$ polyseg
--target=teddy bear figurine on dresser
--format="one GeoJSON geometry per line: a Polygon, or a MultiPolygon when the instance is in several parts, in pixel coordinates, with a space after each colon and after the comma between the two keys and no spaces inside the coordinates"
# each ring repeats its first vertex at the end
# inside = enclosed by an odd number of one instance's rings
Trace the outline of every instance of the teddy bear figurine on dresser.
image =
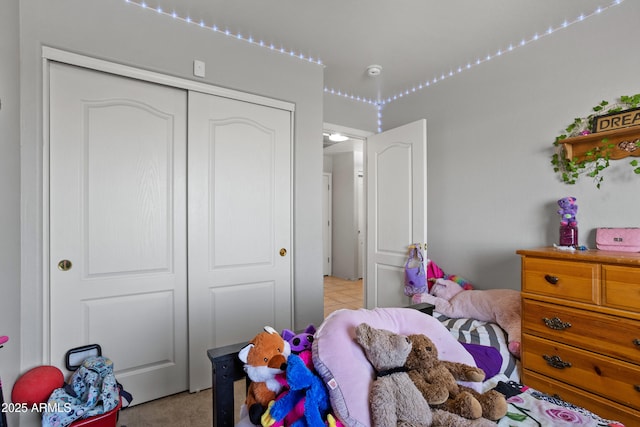
{"type": "Polygon", "coordinates": [[[559,232],[559,247],[570,247],[574,248],[578,246],[578,230],[576,217],[578,208],[575,197],[565,197],[558,200],[557,202],[560,208],[557,212],[561,217],[559,232]]]}

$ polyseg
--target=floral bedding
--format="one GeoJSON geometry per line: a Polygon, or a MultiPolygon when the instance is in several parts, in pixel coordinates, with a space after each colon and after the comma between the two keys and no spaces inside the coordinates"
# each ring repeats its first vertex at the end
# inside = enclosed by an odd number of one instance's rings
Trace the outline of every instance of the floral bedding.
{"type": "Polygon", "coordinates": [[[525,386],[520,385],[514,382],[501,382],[497,388],[507,390],[508,398],[508,410],[507,415],[499,420],[498,426],[507,427],[534,426],[538,427],[547,426],[559,427],[570,426],[593,427],[624,427],[623,423],[603,419],[597,415],[585,409],[525,386]]]}

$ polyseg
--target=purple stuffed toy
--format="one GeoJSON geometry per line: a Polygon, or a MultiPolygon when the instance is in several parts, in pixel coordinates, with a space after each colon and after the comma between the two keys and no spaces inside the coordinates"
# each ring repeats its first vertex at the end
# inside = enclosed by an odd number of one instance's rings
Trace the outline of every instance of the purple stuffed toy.
{"type": "Polygon", "coordinates": [[[577,221],[576,216],[578,208],[575,197],[565,197],[557,201],[560,208],[557,212],[561,215],[561,219],[560,224],[563,226],[569,225],[572,226],[577,226],[577,221]]]}
{"type": "Polygon", "coordinates": [[[313,325],[309,325],[302,333],[296,334],[292,331],[288,329],[284,329],[281,334],[283,339],[289,343],[293,354],[299,354],[305,350],[310,350],[314,339],[313,335],[317,331],[313,325]]]}

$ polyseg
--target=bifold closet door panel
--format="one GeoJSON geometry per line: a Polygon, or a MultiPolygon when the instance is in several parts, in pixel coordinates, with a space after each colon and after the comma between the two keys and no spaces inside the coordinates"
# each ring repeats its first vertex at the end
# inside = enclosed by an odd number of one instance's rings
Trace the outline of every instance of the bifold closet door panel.
{"type": "Polygon", "coordinates": [[[50,66],[49,121],[49,278],[50,310],[48,324],[51,363],[64,369],[64,354],[71,348],[93,343],[101,344],[104,355],[114,362],[116,377],[135,398],[135,404],[187,390],[187,316],[186,169],[187,93],[183,90],[68,65],[52,62],[50,66]]]}
{"type": "Polygon", "coordinates": [[[292,112],[281,109],[197,92],[189,92],[188,147],[188,235],[190,388],[193,392],[211,386],[210,363],[205,353],[208,349],[249,340],[267,324],[279,330],[292,327],[291,238],[291,135],[292,112]]]}

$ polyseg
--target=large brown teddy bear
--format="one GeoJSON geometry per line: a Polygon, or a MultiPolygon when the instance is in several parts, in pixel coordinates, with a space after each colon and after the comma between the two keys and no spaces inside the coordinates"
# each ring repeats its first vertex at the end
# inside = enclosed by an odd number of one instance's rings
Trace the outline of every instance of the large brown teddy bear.
{"type": "Polygon", "coordinates": [[[482,417],[491,420],[498,420],[507,413],[507,403],[504,395],[494,390],[482,394],[471,388],[458,384],[456,380],[476,382],[484,380],[485,374],[481,369],[460,363],[439,360],[437,348],[431,340],[425,335],[411,335],[407,338],[412,344],[412,349],[405,363],[409,376],[432,408],[443,409],[468,419],[476,419],[482,417]]]}
{"type": "Polygon", "coordinates": [[[373,328],[365,322],[356,327],[356,338],[376,372],[377,376],[370,389],[370,404],[372,427],[426,427],[431,426],[454,427],[495,427],[494,423],[483,418],[472,420],[463,418],[453,413],[438,409],[431,409],[426,401],[411,380],[403,366],[411,352],[412,345],[406,336],[396,334],[386,330],[373,328]]]}

